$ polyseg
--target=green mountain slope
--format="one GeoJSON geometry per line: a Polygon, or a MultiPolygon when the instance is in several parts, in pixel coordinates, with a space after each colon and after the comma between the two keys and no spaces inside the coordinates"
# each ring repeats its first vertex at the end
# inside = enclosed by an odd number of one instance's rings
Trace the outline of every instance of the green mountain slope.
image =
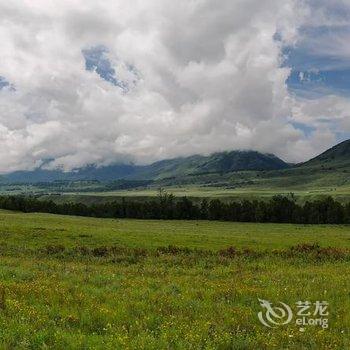
{"type": "Polygon", "coordinates": [[[347,140],[333,147],[316,157],[298,166],[301,168],[319,168],[321,169],[329,167],[346,168],[350,168],[350,140],[347,140]]]}
{"type": "MultiPolygon", "coordinates": [[[[335,146],[318,156],[304,163],[291,166],[272,169],[265,169],[257,167],[258,162],[254,162],[254,168],[248,168],[249,159],[254,159],[253,155],[249,151],[249,156],[245,163],[247,169],[241,169],[234,160],[235,154],[231,155],[231,159],[229,163],[234,167],[226,167],[225,155],[221,154],[217,159],[215,155],[211,156],[207,162],[202,164],[199,168],[203,172],[193,172],[185,176],[180,176],[168,182],[163,181],[166,185],[177,184],[192,185],[190,184],[204,185],[212,187],[220,187],[232,189],[265,190],[274,190],[290,192],[294,190],[311,191],[316,191],[321,190],[326,193],[332,193],[335,191],[343,190],[350,191],[350,139],[335,146]],[[226,171],[214,173],[206,173],[203,170],[208,164],[211,169],[218,169],[219,164],[226,171]]],[[[244,159],[245,154],[241,155],[240,159],[244,159]]]]}
{"type": "Polygon", "coordinates": [[[224,173],[237,171],[252,170],[269,170],[284,169],[290,167],[285,162],[275,156],[271,154],[262,154],[258,152],[252,151],[235,151],[231,152],[218,153],[213,155],[207,158],[199,167],[198,172],[217,172],[224,173]]]}
{"type": "Polygon", "coordinates": [[[295,189],[309,190],[322,188],[332,191],[336,188],[350,188],[350,139],[337,145],[316,157],[302,164],[291,166],[275,156],[270,154],[264,154],[254,151],[236,151],[215,153],[209,156],[196,155],[188,157],[163,160],[146,166],[124,165],[114,165],[106,167],[98,167],[90,166],[67,173],[59,170],[51,170],[37,169],[33,171],[19,172],[5,175],[2,179],[10,183],[19,182],[27,183],[50,182],[57,180],[69,181],[90,180],[97,180],[105,182],[121,179],[132,180],[155,180],[157,185],[204,185],[237,188],[280,189],[291,191],[295,189]]]}
{"type": "Polygon", "coordinates": [[[272,154],[264,154],[254,151],[234,151],[229,152],[216,153],[210,156],[202,156],[198,155],[187,157],[160,161],[146,166],[124,165],[116,165],[101,167],[89,166],[69,172],[64,172],[60,170],[54,170],[36,169],[32,171],[20,171],[5,175],[4,178],[5,182],[29,183],[61,181],[98,180],[102,182],[122,179],[153,180],[203,174],[218,174],[218,176],[226,173],[244,170],[265,170],[284,169],[290,166],[272,154]]]}
{"type": "MultiPolygon", "coordinates": [[[[306,162],[294,166],[288,169],[284,169],[275,171],[262,172],[257,174],[251,174],[247,176],[251,185],[257,188],[275,188],[288,190],[299,189],[311,190],[314,189],[326,189],[330,191],[334,191],[338,188],[350,188],[350,139],[335,146],[316,157],[306,162]]],[[[235,182],[235,176],[233,176],[232,181],[235,182]]]]}
{"type": "Polygon", "coordinates": [[[231,172],[242,171],[248,171],[253,170],[255,171],[266,170],[287,169],[289,165],[277,157],[271,154],[264,154],[254,151],[232,151],[230,152],[222,152],[213,154],[209,156],[203,156],[197,155],[184,158],[179,158],[157,162],[139,169],[135,174],[131,175],[132,178],[155,179],[159,179],[181,177],[193,175],[218,174],[218,176],[231,172]]]}

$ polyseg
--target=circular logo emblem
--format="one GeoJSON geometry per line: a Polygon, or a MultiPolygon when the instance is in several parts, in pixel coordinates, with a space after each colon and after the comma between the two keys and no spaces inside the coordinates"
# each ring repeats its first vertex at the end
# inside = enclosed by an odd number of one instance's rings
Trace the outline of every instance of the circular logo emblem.
{"type": "Polygon", "coordinates": [[[291,308],[286,304],[282,302],[279,302],[279,306],[273,306],[271,302],[262,299],[258,299],[261,306],[266,310],[258,312],[258,317],[261,323],[267,327],[272,328],[279,326],[285,325],[291,322],[293,315],[291,308]]]}

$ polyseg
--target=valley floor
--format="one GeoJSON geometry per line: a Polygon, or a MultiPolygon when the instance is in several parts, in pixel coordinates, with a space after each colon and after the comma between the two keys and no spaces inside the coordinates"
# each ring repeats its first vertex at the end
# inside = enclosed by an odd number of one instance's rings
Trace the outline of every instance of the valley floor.
{"type": "Polygon", "coordinates": [[[160,221],[114,220],[57,216],[44,214],[26,214],[1,211],[0,216],[0,348],[9,349],[256,349],[350,349],[350,305],[349,301],[350,281],[350,229],[346,226],[315,226],[268,224],[254,224],[195,221],[160,221]],[[319,326],[297,326],[295,322],[297,301],[328,301],[329,328],[325,329],[319,326]],[[291,323],[270,329],[259,322],[258,313],[263,311],[258,299],[268,300],[276,304],[280,301],[290,305],[294,313],[291,323]]]}
{"type": "MultiPolygon", "coordinates": [[[[342,203],[346,203],[350,202],[350,187],[345,186],[341,187],[328,187],[304,190],[304,189],[269,188],[265,189],[249,187],[245,188],[229,188],[194,186],[175,186],[163,188],[167,193],[172,194],[178,198],[183,197],[187,197],[194,201],[200,201],[204,198],[209,199],[219,199],[223,201],[260,200],[268,200],[276,195],[280,195],[290,197],[292,193],[298,203],[304,203],[307,201],[312,201],[323,198],[326,196],[331,196],[336,200],[342,203]]],[[[124,198],[136,201],[143,201],[151,199],[159,195],[159,188],[152,188],[148,189],[134,189],[114,191],[96,192],[86,192],[46,194],[38,194],[40,198],[52,200],[57,203],[69,202],[82,203],[89,205],[97,203],[116,201],[120,201],[124,198]]]]}

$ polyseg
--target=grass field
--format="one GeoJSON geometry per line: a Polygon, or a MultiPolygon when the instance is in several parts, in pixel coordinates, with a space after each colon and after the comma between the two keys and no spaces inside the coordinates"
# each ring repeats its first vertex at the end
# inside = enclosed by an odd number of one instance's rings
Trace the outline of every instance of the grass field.
{"type": "Polygon", "coordinates": [[[297,168],[265,172],[245,171],[223,174],[209,174],[201,176],[191,176],[178,179],[159,181],[148,186],[123,190],[110,190],[111,184],[100,182],[74,182],[38,184],[0,184],[0,194],[5,195],[14,195],[18,194],[33,195],[60,203],[68,201],[90,204],[108,202],[115,200],[120,200],[124,197],[137,201],[147,200],[158,195],[160,186],[177,197],[188,197],[195,201],[199,201],[205,198],[209,199],[216,198],[225,201],[239,201],[243,199],[252,200],[267,200],[276,195],[288,195],[292,192],[299,203],[316,200],[326,196],[330,196],[342,203],[350,202],[350,191],[348,163],[346,163],[346,167],[342,168],[338,163],[334,169],[297,168]]]}
{"type": "MultiPolygon", "coordinates": [[[[346,203],[350,202],[350,187],[343,187],[333,188],[329,187],[306,190],[294,190],[278,189],[274,188],[270,189],[240,188],[236,189],[213,187],[180,186],[182,187],[169,187],[165,188],[166,192],[173,195],[178,198],[186,196],[195,202],[199,202],[204,198],[209,199],[219,199],[223,201],[260,200],[268,200],[277,195],[289,196],[292,192],[298,203],[303,203],[306,201],[312,201],[323,198],[326,196],[331,196],[336,200],[342,203],[346,203]]],[[[134,201],[144,201],[152,199],[159,195],[159,189],[155,188],[149,189],[136,189],[116,191],[75,193],[68,193],[45,195],[40,196],[41,199],[52,200],[57,203],[69,202],[82,203],[89,205],[99,203],[104,203],[114,201],[120,201],[124,198],[134,201]]]]}
{"type": "Polygon", "coordinates": [[[350,229],[346,226],[309,226],[210,222],[113,220],[57,216],[44,214],[25,214],[0,211],[0,277],[0,349],[297,349],[350,349],[350,229]],[[261,308],[258,298],[277,303],[281,301],[291,306],[294,312],[296,301],[327,301],[329,305],[329,329],[324,329],[319,326],[297,326],[294,322],[274,328],[267,328],[259,322],[257,315],[261,308]],[[302,243],[309,244],[293,249],[289,248],[302,243]]]}
{"type": "MultiPolygon", "coordinates": [[[[311,198],[318,195],[350,196],[350,187],[327,187],[305,190],[299,189],[264,188],[265,189],[250,187],[243,188],[209,187],[182,186],[178,187],[166,187],[167,192],[179,197],[185,196],[190,197],[200,197],[223,198],[228,197],[235,198],[250,197],[254,198],[259,197],[271,197],[277,194],[286,195],[292,192],[297,196],[302,197],[307,197],[311,198]]],[[[76,193],[79,195],[86,195],[128,197],[156,197],[159,193],[159,188],[152,188],[150,189],[135,189],[115,191],[76,193]]]]}

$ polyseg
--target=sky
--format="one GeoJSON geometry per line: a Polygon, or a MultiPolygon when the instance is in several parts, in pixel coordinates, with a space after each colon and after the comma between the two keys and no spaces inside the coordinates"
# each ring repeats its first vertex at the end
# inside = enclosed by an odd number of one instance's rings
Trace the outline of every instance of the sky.
{"type": "Polygon", "coordinates": [[[104,165],[119,163],[147,164],[162,159],[238,149],[251,149],[274,154],[289,162],[300,162],[311,158],[337,143],[350,137],[350,0],[143,0],[20,0],[0,1],[0,173],[18,170],[29,170],[40,167],[70,170],[91,164],[104,165]]]}

